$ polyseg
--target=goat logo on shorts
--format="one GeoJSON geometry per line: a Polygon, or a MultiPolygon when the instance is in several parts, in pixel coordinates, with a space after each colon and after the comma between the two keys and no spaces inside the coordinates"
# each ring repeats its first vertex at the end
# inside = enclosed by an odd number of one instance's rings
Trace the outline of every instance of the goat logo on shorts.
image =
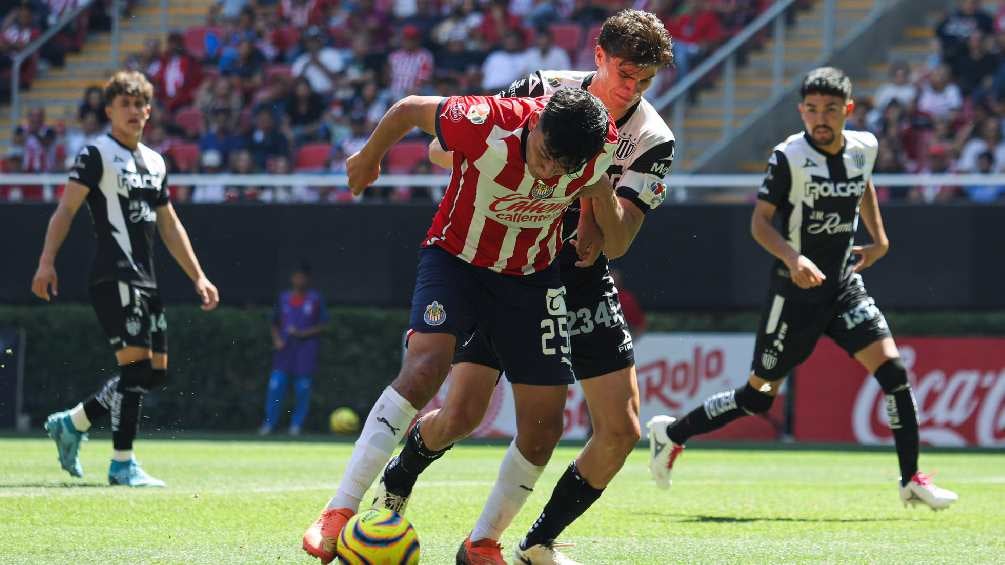
{"type": "Polygon", "coordinates": [[[761,361],[762,365],[766,370],[770,370],[774,368],[777,364],[778,359],[774,351],[766,351],[762,354],[761,361]]]}
{"type": "Polygon", "coordinates": [[[535,199],[544,199],[552,197],[555,190],[555,186],[550,186],[541,180],[540,179],[536,179],[530,191],[530,196],[535,199]]]}
{"type": "Polygon", "coordinates": [[[490,112],[489,105],[482,103],[473,105],[469,108],[466,117],[473,125],[480,125],[485,123],[490,112]]]}
{"type": "Polygon", "coordinates": [[[432,326],[438,326],[443,324],[446,319],[446,313],[444,308],[438,301],[434,301],[426,307],[423,318],[426,324],[432,326]]]}
{"type": "Polygon", "coordinates": [[[125,326],[127,333],[131,336],[137,336],[140,331],[142,326],[141,322],[138,318],[134,317],[128,317],[125,326]]]}

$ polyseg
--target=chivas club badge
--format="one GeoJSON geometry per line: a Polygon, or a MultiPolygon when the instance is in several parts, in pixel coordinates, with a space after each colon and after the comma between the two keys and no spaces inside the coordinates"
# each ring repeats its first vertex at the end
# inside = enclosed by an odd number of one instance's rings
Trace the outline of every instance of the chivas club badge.
{"type": "Polygon", "coordinates": [[[543,199],[550,198],[553,194],[555,190],[555,186],[551,186],[539,179],[536,179],[530,191],[530,196],[535,199],[543,199]]]}

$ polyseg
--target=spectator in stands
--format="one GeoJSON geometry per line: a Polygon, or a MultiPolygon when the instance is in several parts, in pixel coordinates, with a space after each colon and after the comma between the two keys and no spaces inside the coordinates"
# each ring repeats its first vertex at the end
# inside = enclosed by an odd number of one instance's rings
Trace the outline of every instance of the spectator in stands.
{"type": "MultiPolygon", "coordinates": [[[[195,187],[192,192],[190,198],[193,203],[220,203],[227,200],[226,189],[222,184],[202,184],[195,187]]],[[[223,167],[225,156],[219,151],[215,149],[209,149],[201,152],[200,163],[200,173],[205,174],[219,174],[223,172],[223,167]]]]}
{"type": "Polygon", "coordinates": [[[408,25],[403,27],[401,33],[401,47],[391,52],[388,58],[387,73],[390,93],[393,99],[399,99],[407,95],[420,93],[427,85],[433,76],[434,60],[432,53],[421,46],[421,31],[418,27],[408,25]]]}
{"type": "Polygon", "coordinates": [[[94,144],[95,140],[104,134],[104,128],[98,118],[98,113],[88,109],[79,120],[80,126],[76,128],[72,128],[65,134],[65,147],[67,158],[64,162],[65,167],[68,171],[76,157],[85,146],[94,144]]]}
{"type": "MultiPolygon", "coordinates": [[[[230,160],[231,173],[245,175],[257,173],[259,169],[256,165],[253,155],[248,149],[242,149],[232,152],[230,160]]],[[[235,202],[245,200],[255,200],[262,187],[254,186],[238,186],[235,185],[226,187],[226,202],[235,202]]]]}
{"type": "MultiPolygon", "coordinates": [[[[1001,199],[1005,193],[1005,186],[986,184],[978,184],[964,187],[964,194],[971,202],[982,203],[992,203],[1001,199]]],[[[996,169],[1001,168],[1001,164],[996,164],[994,155],[989,151],[985,151],[978,156],[976,173],[989,175],[994,173],[996,169]]]]}
{"type": "Polygon", "coordinates": [[[42,173],[62,171],[66,154],[65,148],[59,141],[56,131],[52,127],[44,126],[34,134],[27,137],[24,152],[24,172],[42,173]]]}
{"type": "Polygon", "coordinates": [[[206,130],[200,137],[198,142],[201,152],[216,151],[221,154],[222,161],[226,162],[232,152],[247,147],[247,140],[236,132],[236,120],[232,118],[231,111],[222,107],[213,109],[208,115],[208,122],[206,130]]]}
{"type": "MultiPolygon", "coordinates": [[[[545,29],[558,22],[562,18],[558,3],[547,0],[533,0],[525,13],[521,13],[514,9],[514,3],[511,3],[510,8],[511,12],[519,16],[523,17],[525,23],[532,29],[545,29]]],[[[540,67],[550,69],[564,69],[568,67],[540,67]]]]}
{"type": "Polygon", "coordinates": [[[108,124],[108,118],[105,112],[105,107],[102,90],[99,86],[90,86],[85,91],[84,96],[77,113],[78,120],[83,120],[85,115],[89,113],[96,114],[102,127],[108,124]]]}
{"type": "Polygon", "coordinates": [[[993,31],[993,19],[980,6],[980,2],[976,0],[960,0],[958,8],[949,14],[937,24],[935,32],[940,42],[942,54],[945,60],[951,60],[960,55],[965,51],[968,38],[975,32],[979,32],[984,35],[991,35],[993,31]]]}
{"type": "Polygon", "coordinates": [[[993,162],[1000,166],[1005,165],[1005,144],[1002,140],[1001,122],[995,117],[990,117],[977,124],[969,124],[968,129],[975,130],[976,134],[963,145],[957,167],[959,171],[968,173],[979,172],[979,157],[985,153],[991,153],[993,162]]]}
{"type": "Polygon", "coordinates": [[[484,13],[480,29],[480,36],[484,42],[485,50],[490,51],[501,45],[505,39],[515,32],[521,34],[521,44],[525,41],[524,32],[519,17],[509,13],[507,0],[490,0],[484,13]]]}
{"type": "Polygon", "coordinates": [[[646,314],[634,294],[625,287],[623,276],[620,270],[616,269],[611,269],[611,275],[621,303],[623,315],[631,333],[633,338],[637,340],[646,332],[648,326],[646,314]]]}
{"type": "Polygon", "coordinates": [[[317,360],[320,343],[319,335],[324,332],[329,319],[323,298],[319,292],[311,288],[311,268],[304,262],[290,277],[290,289],[281,293],[276,304],[271,325],[271,330],[274,354],[265,403],[265,418],[258,432],[262,435],[270,434],[279,423],[280,412],[289,378],[293,378],[296,401],[290,422],[289,435],[299,435],[305,422],[309,407],[312,379],[317,369],[317,360]]]}
{"type": "Polygon", "coordinates": [[[535,38],[535,44],[524,52],[524,69],[528,72],[541,69],[549,69],[560,70],[572,68],[569,55],[564,48],[554,45],[554,36],[549,28],[542,28],[537,30],[535,38]]]}
{"type": "Polygon", "coordinates": [[[950,81],[950,70],[948,66],[942,65],[933,71],[921,88],[917,103],[917,110],[933,118],[945,118],[954,121],[962,107],[963,101],[961,93],[957,85],[950,81]]]}
{"type": "Polygon", "coordinates": [[[574,4],[574,8],[570,17],[571,21],[579,24],[584,27],[588,28],[602,23],[608,17],[609,13],[608,9],[598,4],[597,0],[576,0],[574,4]]]}
{"type": "Polygon", "coordinates": [[[235,57],[227,59],[225,64],[222,60],[219,68],[223,76],[233,79],[238,91],[249,97],[253,96],[264,84],[264,69],[266,61],[265,57],[252,40],[243,37],[238,44],[235,57]]]}
{"type": "Polygon", "coordinates": [[[264,169],[269,158],[275,156],[290,157],[289,143],[286,137],[278,130],[272,110],[266,107],[261,107],[255,113],[253,129],[248,133],[246,140],[246,147],[250,150],[256,169],[264,169]]]}
{"type": "Polygon", "coordinates": [[[473,40],[473,31],[480,28],[483,20],[483,16],[474,0],[453,0],[446,17],[431,30],[431,39],[434,45],[441,49],[453,40],[461,41],[468,48],[476,48],[478,43],[473,40]]]}
{"type": "Polygon", "coordinates": [[[523,46],[523,33],[519,31],[512,31],[504,37],[503,48],[489,54],[482,66],[482,90],[493,94],[506,88],[509,84],[525,75],[528,70],[525,53],[523,46]]]}
{"type": "Polygon", "coordinates": [[[202,71],[200,62],[187,52],[182,34],[178,32],[172,32],[168,39],[168,48],[162,59],[161,67],[154,79],[156,86],[157,97],[170,114],[178,109],[190,104],[194,101],[195,92],[202,80],[202,71]]]}
{"type": "Polygon", "coordinates": [[[374,128],[390,105],[390,96],[385,92],[380,90],[375,81],[365,83],[359,94],[348,100],[343,109],[348,115],[351,122],[362,121],[365,127],[374,128]]]}
{"type": "Polygon", "coordinates": [[[673,48],[675,64],[679,76],[685,76],[693,66],[722,40],[725,35],[715,11],[692,0],[686,0],[679,9],[676,15],[665,20],[665,24],[673,39],[673,48]]]}
{"type": "Polygon", "coordinates": [[[385,7],[386,3],[377,4],[374,0],[356,0],[354,9],[349,10],[341,25],[337,25],[333,22],[329,21],[329,29],[336,29],[335,44],[340,47],[349,45],[353,36],[360,33],[366,33],[372,38],[372,50],[379,52],[387,50],[390,38],[388,31],[391,26],[391,18],[385,7]]]}
{"type": "Polygon", "coordinates": [[[370,40],[367,34],[362,34],[353,38],[351,49],[344,60],[344,68],[339,80],[338,88],[334,94],[334,98],[343,99],[351,97],[353,92],[367,82],[378,80],[382,73],[385,57],[378,53],[370,52],[370,40]]]}
{"type": "Polygon", "coordinates": [[[221,15],[225,20],[232,21],[236,21],[245,8],[247,7],[249,0],[218,0],[218,5],[221,6],[221,15]]]}
{"type": "Polygon", "coordinates": [[[343,70],[344,64],[342,58],[336,49],[325,46],[326,34],[323,29],[317,26],[309,27],[304,36],[305,52],[298,57],[294,62],[291,70],[294,77],[304,76],[310,83],[312,90],[327,98],[331,96],[339,74],[343,70]]]}
{"type": "Polygon", "coordinates": [[[889,81],[882,84],[877,88],[873,98],[876,111],[882,113],[892,100],[896,100],[904,109],[913,107],[917,94],[917,88],[911,81],[911,73],[909,64],[904,61],[896,61],[890,64],[889,73],[889,81]]]}
{"type": "Polygon", "coordinates": [[[401,25],[410,25],[416,27],[420,30],[421,36],[424,40],[428,39],[432,30],[443,18],[438,8],[432,0],[396,0],[394,3],[396,16],[401,25]],[[404,15],[397,13],[400,7],[406,3],[411,3],[414,8],[409,10],[411,13],[404,15]]]}
{"type": "Polygon", "coordinates": [[[236,126],[238,117],[244,106],[242,94],[234,85],[235,81],[223,76],[218,76],[203,81],[197,93],[195,105],[206,117],[218,110],[225,110],[228,116],[234,120],[231,126],[236,126]]]}
{"type": "MultiPolygon", "coordinates": [[[[952,162],[951,149],[947,144],[935,143],[929,147],[927,165],[918,173],[923,174],[949,174],[957,172],[952,162]]],[[[915,202],[922,203],[945,202],[955,199],[958,194],[958,187],[952,186],[924,185],[915,188],[910,194],[910,199],[915,202]]]]}
{"type": "Polygon", "coordinates": [[[0,64],[0,68],[10,68],[13,56],[41,34],[41,30],[34,21],[30,3],[25,0],[8,13],[0,27],[0,64]]]}
{"type": "MultiPolygon", "coordinates": [[[[446,80],[450,82],[453,88],[452,92],[476,92],[481,86],[481,68],[485,58],[481,52],[467,49],[465,40],[457,38],[451,38],[446,45],[446,49],[438,54],[434,76],[435,80],[446,80]]],[[[567,67],[536,67],[540,68],[559,68],[563,69],[567,67]]]]}
{"type": "Polygon", "coordinates": [[[1000,55],[990,50],[990,44],[994,39],[976,30],[967,40],[965,47],[959,54],[948,61],[954,77],[963,97],[969,97],[980,89],[988,89],[992,78],[999,65],[1000,55]]]}
{"type": "Polygon", "coordinates": [[[280,0],[278,7],[278,13],[281,19],[293,26],[300,29],[306,28],[310,26],[323,25],[323,9],[324,0],[280,0]]]}
{"type": "Polygon", "coordinates": [[[285,101],[285,109],[291,134],[295,145],[314,140],[327,136],[322,119],[325,111],[325,104],[323,98],[311,89],[310,83],[303,77],[299,77],[294,81],[292,91],[285,101]]]}
{"type": "Polygon", "coordinates": [[[159,38],[149,38],[144,41],[142,51],[137,54],[128,55],[125,65],[127,69],[137,71],[142,73],[149,79],[153,80],[158,74],[162,64],[163,54],[161,51],[161,44],[159,38]]]}

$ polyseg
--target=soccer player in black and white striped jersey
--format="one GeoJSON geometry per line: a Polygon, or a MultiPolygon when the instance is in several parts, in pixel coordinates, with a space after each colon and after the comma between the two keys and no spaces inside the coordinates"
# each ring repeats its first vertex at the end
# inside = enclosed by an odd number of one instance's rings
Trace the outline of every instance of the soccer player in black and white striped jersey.
{"type": "Polygon", "coordinates": [[[77,478],[84,474],[77,453],[93,421],[110,414],[114,449],[108,476],[109,484],[135,487],[164,486],[164,482],[145,473],[133,456],[133,442],[137,433],[143,394],[164,385],[167,378],[166,320],[154,272],[153,247],[155,230],[190,279],[205,311],[217,307],[219,293],[203,272],[188,237],[169,200],[166,169],[163,157],[139,141],[151,110],[153,86],[141,73],[121,71],[112,76],[104,88],[105,110],[111,122],[111,132],[81,150],[70,173],[62,198],[48,225],[43,249],[31,287],[34,294],[48,302],[59,293],[55,258],[81,205],[86,201],[92,217],[97,243],[90,279],[90,294],[98,319],[115,353],[121,373],[108,381],[92,397],[70,409],[50,415],[44,427],[56,443],[62,468],[77,478]]]}

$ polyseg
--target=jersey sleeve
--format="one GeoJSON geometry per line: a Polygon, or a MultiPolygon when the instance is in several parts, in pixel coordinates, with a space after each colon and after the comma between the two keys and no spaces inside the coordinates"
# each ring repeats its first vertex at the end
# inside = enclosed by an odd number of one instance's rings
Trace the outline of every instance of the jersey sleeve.
{"type": "Polygon", "coordinates": [[[764,179],[756,197],[777,206],[788,200],[791,184],[791,174],[788,161],[783,151],[776,149],[769,159],[764,179]]]}
{"type": "Polygon", "coordinates": [[[436,137],[444,151],[454,151],[465,154],[481,146],[491,130],[496,117],[493,112],[498,110],[491,101],[498,100],[493,97],[475,96],[453,96],[442,99],[437,110],[436,137]]]}
{"type": "Polygon", "coordinates": [[[69,175],[69,179],[85,186],[92,190],[99,190],[100,181],[103,173],[103,166],[101,157],[97,148],[92,145],[84,147],[78,154],[73,165],[70,170],[69,175]]]}
{"type": "Polygon", "coordinates": [[[629,163],[624,173],[619,180],[617,190],[617,195],[632,202],[644,213],[661,205],[666,199],[668,190],[664,179],[670,173],[675,153],[675,140],[667,139],[658,142],[646,149],[629,163]]]}
{"type": "Polygon", "coordinates": [[[161,189],[154,204],[155,207],[161,207],[167,205],[170,200],[170,193],[167,173],[165,170],[161,185],[161,189]]]}
{"type": "Polygon", "coordinates": [[[514,97],[539,97],[545,95],[544,81],[539,71],[536,71],[511,83],[507,88],[500,92],[497,96],[505,98],[514,97]]]}
{"type": "Polygon", "coordinates": [[[610,167],[613,161],[614,154],[618,146],[618,130],[613,120],[608,114],[609,120],[609,126],[603,148],[594,158],[583,167],[583,174],[589,174],[589,179],[583,186],[589,186],[598,182],[610,167]]]}

